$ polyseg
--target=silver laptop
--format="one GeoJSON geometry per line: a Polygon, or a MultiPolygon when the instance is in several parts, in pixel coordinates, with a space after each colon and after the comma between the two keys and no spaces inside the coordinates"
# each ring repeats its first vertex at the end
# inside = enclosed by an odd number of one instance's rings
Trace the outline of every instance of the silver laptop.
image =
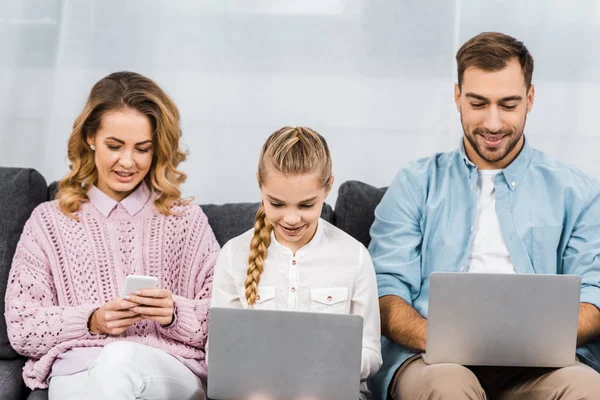
{"type": "Polygon", "coordinates": [[[429,364],[446,363],[455,363],[463,365],[549,367],[562,367],[574,364],[576,347],[581,280],[580,276],[564,275],[441,273],[435,272],[430,275],[430,287],[426,354],[423,359],[429,364]]]}
{"type": "Polygon", "coordinates": [[[348,400],[358,398],[360,391],[360,379],[363,321],[362,316],[282,311],[212,308],[210,312],[209,329],[208,372],[208,396],[214,400],[260,398],[281,400],[304,399],[348,400]]]}

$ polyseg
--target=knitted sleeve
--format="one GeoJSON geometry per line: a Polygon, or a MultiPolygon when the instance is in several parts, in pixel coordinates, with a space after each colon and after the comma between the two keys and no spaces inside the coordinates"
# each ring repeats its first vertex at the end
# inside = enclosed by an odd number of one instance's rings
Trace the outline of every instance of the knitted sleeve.
{"type": "Polygon", "coordinates": [[[208,335],[208,315],[210,304],[214,268],[220,247],[208,222],[206,215],[196,206],[188,238],[188,245],[184,252],[184,258],[182,267],[191,269],[191,276],[194,295],[188,297],[177,295],[173,295],[175,306],[174,322],[170,325],[158,327],[162,334],[170,338],[198,348],[204,349],[208,335]]]}
{"type": "Polygon", "coordinates": [[[19,353],[28,357],[36,359],[48,353],[50,349],[63,342],[71,340],[85,339],[92,336],[87,327],[87,323],[90,315],[98,307],[94,305],[82,305],[75,307],[62,307],[57,305],[57,293],[54,285],[48,257],[44,250],[45,232],[48,228],[41,224],[37,218],[40,211],[36,210],[27,222],[17,246],[10,273],[5,296],[5,315],[8,337],[13,348],[19,353]]]}

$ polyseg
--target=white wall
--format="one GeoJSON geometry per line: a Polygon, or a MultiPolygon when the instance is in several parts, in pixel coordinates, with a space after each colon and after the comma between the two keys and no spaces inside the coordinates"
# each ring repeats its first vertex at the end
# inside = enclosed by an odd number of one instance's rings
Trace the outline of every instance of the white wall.
{"type": "Polygon", "coordinates": [[[496,1],[464,0],[414,1],[363,0],[0,0],[0,166],[34,166],[51,182],[66,173],[66,143],[72,125],[95,81],[116,70],[133,70],[154,78],[175,100],[182,112],[184,139],[190,154],[183,168],[189,175],[183,194],[195,196],[198,203],[259,201],[254,175],[260,147],[270,133],[283,125],[310,125],[328,139],[333,154],[336,185],[328,202],[334,203],[338,184],[353,178],[379,186],[388,185],[398,169],[415,158],[456,148],[462,133],[452,98],[455,71],[454,54],[464,41],[483,30],[503,31],[524,41],[535,58],[536,101],[525,131],[533,145],[600,178],[600,166],[596,164],[600,121],[600,2],[596,0],[518,0],[496,1]]]}

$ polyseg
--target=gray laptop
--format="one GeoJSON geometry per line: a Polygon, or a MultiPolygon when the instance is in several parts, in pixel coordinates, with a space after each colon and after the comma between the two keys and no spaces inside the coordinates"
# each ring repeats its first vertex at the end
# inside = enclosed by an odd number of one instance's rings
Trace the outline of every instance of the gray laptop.
{"type": "Polygon", "coordinates": [[[359,316],[300,312],[215,308],[210,310],[208,364],[208,396],[212,399],[223,400],[257,398],[284,400],[300,399],[345,400],[358,398],[360,391],[360,379],[363,319],[359,316]]]}
{"type": "Polygon", "coordinates": [[[564,275],[440,273],[431,273],[430,282],[427,345],[424,361],[430,364],[445,363],[456,363],[461,365],[551,367],[562,367],[574,364],[575,357],[581,280],[580,276],[564,275]]]}

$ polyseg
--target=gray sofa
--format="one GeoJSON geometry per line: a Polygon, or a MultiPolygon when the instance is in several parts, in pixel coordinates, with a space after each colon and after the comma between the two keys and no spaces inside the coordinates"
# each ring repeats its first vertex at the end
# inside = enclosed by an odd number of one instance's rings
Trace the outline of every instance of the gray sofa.
{"type": "MultiPolygon", "coordinates": [[[[48,185],[44,177],[34,170],[30,169],[0,167],[0,309],[4,314],[4,297],[10,268],[15,249],[24,225],[34,208],[41,203],[55,197],[56,183],[48,185]]],[[[385,192],[385,188],[378,188],[356,181],[347,181],[340,186],[334,212],[330,205],[326,204],[323,209],[322,217],[347,232],[367,246],[370,240],[369,229],[373,221],[374,209],[385,192]]],[[[17,399],[47,399],[47,391],[41,390],[30,392],[25,388],[21,376],[24,359],[12,349],[7,337],[5,320],[3,316],[0,320],[0,400],[17,399]]],[[[217,239],[221,245],[252,227],[258,203],[232,203],[221,205],[200,205],[208,218],[217,239]]]]}

